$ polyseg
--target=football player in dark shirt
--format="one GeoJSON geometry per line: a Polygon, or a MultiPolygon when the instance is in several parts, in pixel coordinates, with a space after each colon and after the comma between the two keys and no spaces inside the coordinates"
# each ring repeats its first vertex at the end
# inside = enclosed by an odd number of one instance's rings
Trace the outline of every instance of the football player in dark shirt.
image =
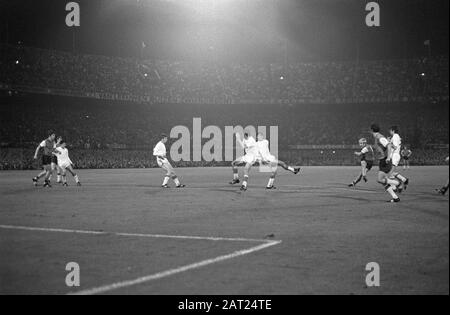
{"type": "Polygon", "coordinates": [[[361,168],[362,168],[361,172],[357,178],[350,184],[349,183],[349,187],[354,187],[362,180],[364,180],[364,182],[367,182],[367,173],[372,169],[374,162],[374,155],[375,157],[374,151],[372,146],[367,143],[367,138],[363,138],[359,140],[359,146],[361,147],[361,151],[357,152],[355,152],[355,155],[359,157],[361,161],[361,168]]]}
{"type": "Polygon", "coordinates": [[[42,161],[43,171],[35,177],[32,180],[36,187],[40,178],[44,177],[44,187],[51,187],[50,180],[50,176],[52,172],[52,167],[53,153],[55,153],[55,140],[56,136],[54,132],[49,132],[49,137],[41,142],[35,151],[34,158],[36,161],[38,158],[39,150],[43,149],[42,161]]]}

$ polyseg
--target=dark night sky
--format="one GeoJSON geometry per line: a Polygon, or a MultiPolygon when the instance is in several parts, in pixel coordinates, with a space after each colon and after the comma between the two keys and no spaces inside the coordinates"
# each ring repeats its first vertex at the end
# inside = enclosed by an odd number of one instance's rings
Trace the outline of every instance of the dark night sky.
{"type": "Polygon", "coordinates": [[[173,59],[199,59],[208,58],[221,61],[238,60],[274,60],[285,58],[286,52],[289,59],[312,60],[355,60],[358,50],[361,59],[378,59],[426,56],[428,51],[423,42],[431,38],[433,54],[448,54],[448,22],[449,0],[379,0],[382,26],[376,29],[367,27],[364,22],[366,13],[363,8],[368,1],[360,0],[225,0],[213,11],[205,12],[183,0],[77,0],[81,7],[81,27],[75,30],[64,26],[66,0],[0,0],[0,41],[13,44],[21,41],[24,45],[67,50],[72,50],[74,42],[76,52],[139,57],[141,53],[148,58],[173,59]],[[142,40],[148,45],[142,52],[142,40]]]}

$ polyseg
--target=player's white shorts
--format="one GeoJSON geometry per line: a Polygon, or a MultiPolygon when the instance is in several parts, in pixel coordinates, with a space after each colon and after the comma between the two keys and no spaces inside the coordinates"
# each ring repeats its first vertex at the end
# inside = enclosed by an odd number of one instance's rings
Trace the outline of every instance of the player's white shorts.
{"type": "Polygon", "coordinates": [[[71,163],[67,163],[69,162],[65,163],[58,164],[59,167],[64,170],[70,167],[71,165],[71,163]]]}
{"type": "Polygon", "coordinates": [[[248,164],[252,164],[252,165],[257,162],[257,156],[253,154],[249,153],[248,153],[243,156],[237,159],[238,162],[248,164]]]}
{"type": "Polygon", "coordinates": [[[400,164],[401,158],[400,154],[396,153],[395,152],[392,156],[392,165],[396,167],[400,164]]]}
{"type": "Polygon", "coordinates": [[[165,166],[170,166],[170,164],[168,160],[166,159],[168,158],[164,158],[164,159],[158,157],[157,159],[157,163],[159,167],[163,168],[165,166]]]}
{"type": "Polygon", "coordinates": [[[274,164],[272,163],[277,163],[277,159],[276,157],[272,155],[267,155],[269,156],[265,156],[264,159],[260,158],[260,162],[265,163],[269,163],[274,164]]]}

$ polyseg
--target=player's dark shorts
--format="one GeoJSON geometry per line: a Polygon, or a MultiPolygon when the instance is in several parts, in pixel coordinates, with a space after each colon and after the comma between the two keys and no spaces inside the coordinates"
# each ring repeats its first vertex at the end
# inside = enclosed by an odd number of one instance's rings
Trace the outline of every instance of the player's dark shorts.
{"type": "Polygon", "coordinates": [[[42,158],[42,164],[43,166],[47,166],[51,165],[52,161],[52,156],[47,155],[43,155],[42,158]]]}
{"type": "Polygon", "coordinates": [[[410,160],[409,159],[409,157],[407,156],[403,156],[403,160],[406,161],[410,160]]]}
{"type": "Polygon", "coordinates": [[[391,171],[393,167],[392,163],[388,162],[386,158],[379,161],[379,170],[384,173],[389,174],[391,171]]]}
{"type": "Polygon", "coordinates": [[[55,164],[58,164],[58,157],[54,155],[53,155],[51,159],[51,162],[55,164]]]}
{"type": "Polygon", "coordinates": [[[366,162],[366,168],[369,172],[372,168],[374,163],[373,160],[361,160],[366,162]]]}

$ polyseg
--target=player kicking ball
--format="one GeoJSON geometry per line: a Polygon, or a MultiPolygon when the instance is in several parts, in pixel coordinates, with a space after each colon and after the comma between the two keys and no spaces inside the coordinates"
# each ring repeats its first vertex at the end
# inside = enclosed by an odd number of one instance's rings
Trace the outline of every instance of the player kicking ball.
{"type": "Polygon", "coordinates": [[[70,158],[66,143],[61,139],[59,146],[54,150],[57,152],[53,153],[59,158],[57,158],[58,164],[58,168],[60,169],[62,180],[62,184],[64,187],[68,187],[66,175],[66,171],[70,171],[69,172],[73,177],[77,185],[77,186],[81,186],[81,184],[78,176],[75,172],[73,168],[73,163],[70,158]]]}
{"type": "Polygon", "coordinates": [[[244,137],[242,140],[240,135],[236,132],[236,140],[239,145],[244,149],[244,156],[238,158],[232,162],[233,180],[229,183],[232,185],[239,184],[240,182],[238,170],[238,166],[245,165],[244,170],[244,181],[245,185],[242,185],[241,190],[246,190],[247,185],[249,177],[249,171],[252,165],[256,162],[257,152],[257,148],[255,139],[247,133],[244,133],[244,137]]]}
{"type": "Polygon", "coordinates": [[[358,157],[359,157],[361,161],[361,172],[358,177],[354,180],[353,180],[351,184],[347,185],[350,187],[356,187],[357,184],[362,180],[367,183],[367,173],[372,169],[374,162],[374,155],[375,157],[374,151],[372,146],[367,143],[367,139],[362,137],[359,141],[359,146],[361,147],[361,151],[353,153],[358,157]]]}
{"type": "Polygon", "coordinates": [[[300,172],[301,168],[297,167],[288,166],[285,162],[278,160],[275,156],[270,153],[269,142],[262,133],[258,133],[257,137],[258,141],[257,144],[258,152],[258,156],[257,160],[263,165],[268,165],[271,169],[272,174],[266,187],[266,189],[270,190],[277,189],[274,185],[275,180],[277,172],[277,167],[280,166],[284,169],[296,175],[300,172]]]}
{"type": "Polygon", "coordinates": [[[165,144],[166,144],[168,140],[168,136],[162,133],[161,139],[154,148],[153,153],[157,160],[157,163],[159,167],[166,171],[166,175],[163,181],[162,187],[167,189],[170,188],[168,185],[170,178],[175,182],[176,188],[183,188],[187,186],[181,184],[172,166],[166,157],[167,153],[165,144]]]}

